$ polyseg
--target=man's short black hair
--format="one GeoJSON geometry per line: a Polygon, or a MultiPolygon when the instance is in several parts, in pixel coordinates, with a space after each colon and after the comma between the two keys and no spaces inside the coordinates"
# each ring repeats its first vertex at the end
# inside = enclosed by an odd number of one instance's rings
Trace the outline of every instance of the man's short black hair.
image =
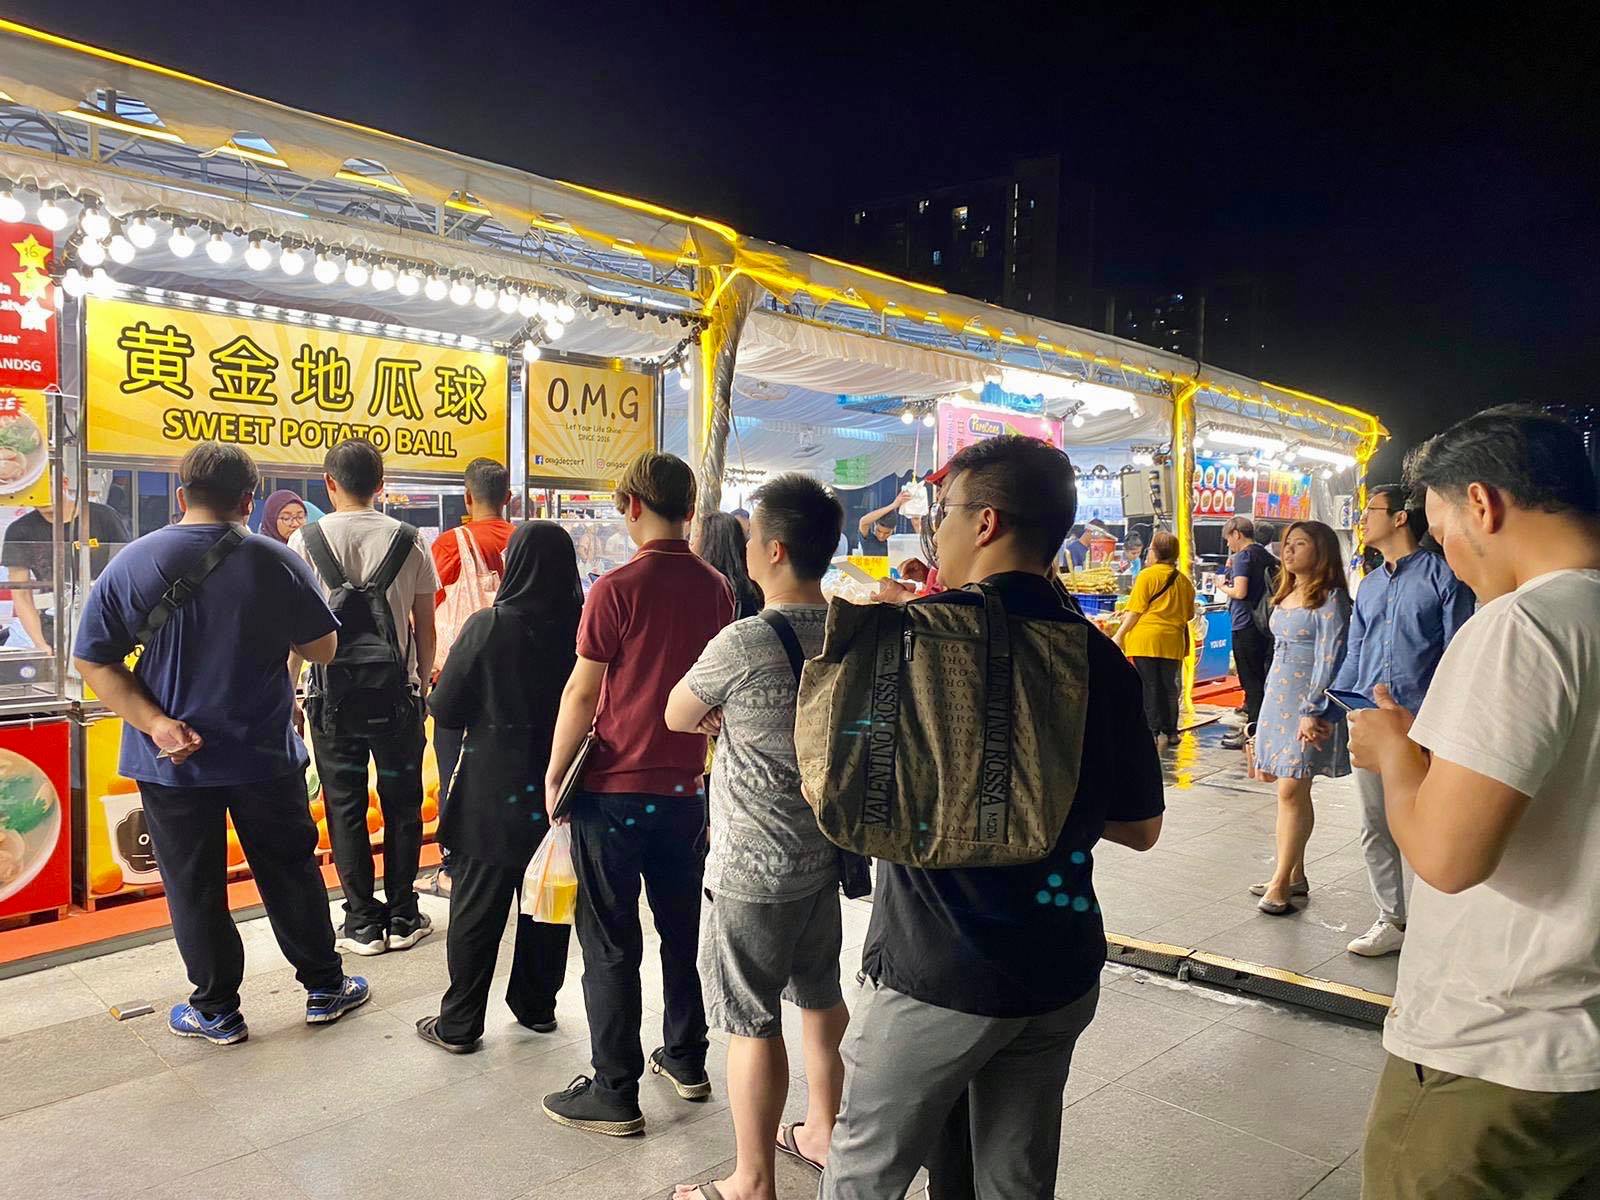
{"type": "Polygon", "coordinates": [[[797,473],[786,473],[774,477],[755,491],[752,496],[762,536],[783,544],[796,575],[804,580],[819,580],[825,575],[837,550],[844,520],[843,508],[833,491],[810,477],[797,473]]]}
{"type": "Polygon", "coordinates": [[[470,462],[463,475],[466,490],[478,504],[498,509],[508,501],[510,494],[510,476],[507,467],[492,459],[481,457],[470,462]]]}
{"type": "Polygon", "coordinates": [[[1422,494],[1413,497],[1411,490],[1401,484],[1383,484],[1369,488],[1368,503],[1381,498],[1392,513],[1403,513],[1407,516],[1406,527],[1419,541],[1427,535],[1428,525],[1422,494]]]}
{"type": "Polygon", "coordinates": [[[1600,490],[1578,431],[1558,419],[1526,406],[1508,405],[1485,410],[1432,437],[1407,455],[1405,482],[1414,491],[1433,490],[1457,500],[1471,483],[1480,483],[1506,494],[1520,508],[1555,513],[1571,511],[1594,516],[1600,509],[1600,490]]]}
{"type": "Polygon", "coordinates": [[[1077,506],[1076,484],[1071,460],[1062,450],[1034,438],[1018,435],[1001,435],[970,445],[956,454],[947,465],[946,495],[958,479],[963,481],[961,501],[995,508],[1016,537],[1020,548],[1044,567],[1054,561],[1075,521],[1077,506]]]}
{"type": "Polygon", "coordinates": [[[369,440],[352,438],[339,443],[326,453],[323,463],[323,471],[336,482],[341,490],[360,501],[369,501],[383,485],[384,465],[382,455],[369,440]]]}
{"type": "Polygon", "coordinates": [[[252,458],[240,446],[204,440],[191,448],[180,462],[178,473],[187,501],[220,514],[234,514],[242,509],[244,495],[255,492],[260,480],[259,472],[252,458]]]}

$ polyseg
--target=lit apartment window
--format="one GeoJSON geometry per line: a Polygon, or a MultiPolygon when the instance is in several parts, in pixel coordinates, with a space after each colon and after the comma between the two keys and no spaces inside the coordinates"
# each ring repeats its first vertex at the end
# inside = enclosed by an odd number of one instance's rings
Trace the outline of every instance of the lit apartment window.
{"type": "Polygon", "coordinates": [[[933,265],[938,266],[942,265],[942,250],[934,250],[932,253],[932,261],[933,265]]]}
{"type": "Polygon", "coordinates": [[[930,203],[928,199],[920,199],[917,208],[919,214],[925,213],[930,203]]]}
{"type": "Polygon", "coordinates": [[[864,221],[867,214],[863,209],[854,213],[854,224],[861,225],[864,221]]]}
{"type": "Polygon", "coordinates": [[[967,226],[969,217],[969,210],[968,206],[963,205],[952,208],[952,218],[954,222],[959,228],[964,230],[967,226]]]}
{"type": "Polygon", "coordinates": [[[986,254],[986,244],[984,240],[978,239],[973,242],[971,251],[974,258],[983,258],[986,254]]]}

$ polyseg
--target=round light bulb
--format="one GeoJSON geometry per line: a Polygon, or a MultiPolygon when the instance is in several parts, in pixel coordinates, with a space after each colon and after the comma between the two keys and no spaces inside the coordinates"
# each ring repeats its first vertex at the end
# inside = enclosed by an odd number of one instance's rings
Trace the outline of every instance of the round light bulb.
{"type": "Polygon", "coordinates": [[[544,328],[544,333],[547,339],[553,342],[560,339],[564,332],[564,326],[557,322],[552,320],[545,323],[544,328]]]}
{"type": "Polygon", "coordinates": [[[13,223],[20,222],[25,214],[25,208],[21,201],[17,199],[11,190],[0,191],[0,222],[13,223]]]}
{"type": "Polygon", "coordinates": [[[423,290],[426,298],[436,302],[445,299],[449,290],[449,285],[443,277],[435,274],[428,277],[423,290]]]}
{"type": "Polygon", "coordinates": [[[1321,477],[1324,481],[1333,479],[1334,474],[1334,470],[1330,467],[1324,469],[1321,473],[1321,477]]]}
{"type": "Polygon", "coordinates": [[[77,268],[69,268],[63,277],[61,285],[62,289],[66,294],[75,298],[83,296],[88,287],[88,282],[77,268]]]}
{"type": "Polygon", "coordinates": [[[340,273],[338,264],[325,253],[319,253],[313,267],[313,275],[318,282],[325,284],[331,284],[337,280],[340,273]]]}
{"type": "Polygon", "coordinates": [[[564,324],[571,324],[576,319],[576,310],[568,301],[562,300],[556,306],[555,315],[557,320],[564,324]]]}
{"type": "Polygon", "coordinates": [[[244,255],[244,261],[252,269],[258,271],[267,269],[271,264],[271,253],[259,238],[252,238],[244,255]]]}
{"type": "Polygon", "coordinates": [[[136,249],[131,241],[121,234],[112,237],[108,245],[108,251],[112,260],[121,265],[126,265],[132,262],[136,256],[136,249]]]}
{"type": "Polygon", "coordinates": [[[524,293],[517,302],[517,312],[519,316],[526,320],[534,317],[539,311],[539,298],[531,293],[524,293]]]}
{"type": "Polygon", "coordinates": [[[87,240],[80,243],[78,254],[79,260],[86,266],[92,268],[101,266],[106,260],[106,249],[99,242],[87,240]]]}
{"type": "Polygon", "coordinates": [[[922,424],[928,428],[933,428],[936,423],[936,419],[933,413],[925,413],[922,419],[922,424]]]}
{"type": "Polygon", "coordinates": [[[154,243],[156,239],[156,230],[145,218],[140,217],[129,223],[125,229],[125,235],[132,245],[140,250],[149,249],[154,243]]]}
{"type": "Polygon", "coordinates": [[[912,425],[916,421],[916,416],[911,410],[907,409],[900,414],[900,419],[902,423],[908,426],[912,425]]]}
{"type": "Polygon", "coordinates": [[[495,290],[485,285],[480,284],[474,294],[474,302],[479,309],[486,310],[495,307],[497,300],[497,294],[495,290]]]}
{"type": "Polygon", "coordinates": [[[176,258],[186,258],[192,254],[195,248],[195,240],[192,234],[180,226],[175,226],[173,232],[168,240],[168,249],[176,258]]]}
{"type": "Polygon", "coordinates": [[[497,305],[500,312],[507,315],[511,315],[516,311],[518,303],[518,295],[513,289],[504,289],[498,294],[497,305]]]}
{"type": "Polygon", "coordinates": [[[449,292],[449,299],[458,306],[463,306],[471,301],[473,294],[472,288],[463,280],[459,279],[450,285],[449,292]]]}
{"type": "Polygon", "coordinates": [[[522,357],[526,363],[536,361],[541,357],[541,350],[539,346],[531,340],[526,340],[522,343],[521,350],[522,357]]]}
{"type": "Polygon", "coordinates": [[[410,297],[416,295],[421,288],[421,280],[415,272],[407,270],[399,273],[396,279],[396,290],[403,296],[410,297]]]}
{"type": "Polygon", "coordinates": [[[52,231],[59,231],[65,227],[68,222],[67,212],[52,199],[47,199],[40,206],[37,216],[40,224],[52,231]]]}
{"type": "Polygon", "coordinates": [[[556,319],[557,306],[546,297],[540,296],[536,303],[536,313],[540,320],[546,322],[556,319]]]}
{"type": "Polygon", "coordinates": [[[352,287],[361,287],[365,285],[370,277],[370,271],[365,262],[358,258],[350,258],[346,264],[344,272],[345,282],[352,287]]]}
{"type": "Polygon", "coordinates": [[[279,261],[280,268],[286,275],[295,276],[301,273],[305,266],[305,259],[303,253],[295,248],[285,247],[280,254],[279,261]]]}
{"type": "Polygon", "coordinates": [[[1085,424],[1085,418],[1080,414],[1075,414],[1070,421],[1075,428],[1082,428],[1085,424]]]}
{"type": "Polygon", "coordinates": [[[94,294],[102,298],[108,298],[114,296],[117,291],[116,283],[103,268],[96,268],[90,278],[90,287],[94,294]]]}
{"type": "Polygon", "coordinates": [[[680,368],[678,375],[679,387],[685,391],[691,390],[692,386],[692,381],[689,372],[685,369],[680,368]]]}
{"type": "Polygon", "coordinates": [[[385,291],[390,289],[394,286],[396,278],[394,270],[384,263],[380,263],[372,269],[370,280],[372,287],[378,291],[385,291]]]}
{"type": "Polygon", "coordinates": [[[95,207],[85,208],[80,218],[80,226],[85,236],[97,241],[103,241],[109,236],[111,227],[109,219],[104,212],[95,207]]]}
{"type": "Polygon", "coordinates": [[[227,262],[231,259],[233,252],[231,244],[226,240],[220,232],[214,232],[206,243],[205,250],[208,258],[219,265],[227,262]]]}
{"type": "Polygon", "coordinates": [[[1201,447],[1205,445],[1205,435],[1197,431],[1193,438],[1193,445],[1196,447],[1201,447]]]}

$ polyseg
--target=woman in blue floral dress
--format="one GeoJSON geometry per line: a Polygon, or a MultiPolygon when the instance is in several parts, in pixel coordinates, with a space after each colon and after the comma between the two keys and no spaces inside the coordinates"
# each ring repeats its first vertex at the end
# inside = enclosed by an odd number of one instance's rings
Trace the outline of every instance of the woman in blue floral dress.
{"type": "Polygon", "coordinates": [[[1260,776],[1277,781],[1276,866],[1272,879],[1250,890],[1261,898],[1258,907],[1268,915],[1291,913],[1291,898],[1308,894],[1304,858],[1314,822],[1311,788],[1314,776],[1341,777],[1350,773],[1347,726],[1343,719],[1330,723],[1322,718],[1327,687],[1331,684],[1345,653],[1351,608],[1338,538],[1330,526],[1307,520],[1293,524],[1282,540],[1282,569],[1270,625],[1275,638],[1274,655],[1254,742],[1254,765],[1260,776]]]}

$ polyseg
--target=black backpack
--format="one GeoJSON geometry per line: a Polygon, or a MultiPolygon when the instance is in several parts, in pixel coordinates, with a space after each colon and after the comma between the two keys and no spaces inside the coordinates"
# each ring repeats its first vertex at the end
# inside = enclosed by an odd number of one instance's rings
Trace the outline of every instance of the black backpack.
{"type": "Polygon", "coordinates": [[[1263,590],[1253,606],[1251,615],[1253,623],[1258,631],[1266,637],[1272,637],[1271,624],[1271,617],[1275,607],[1274,598],[1281,576],[1281,569],[1276,560],[1271,560],[1270,552],[1266,552],[1270,560],[1263,572],[1263,590]]]}
{"type": "Polygon", "coordinates": [[[402,733],[418,720],[418,708],[410,684],[410,674],[386,595],[417,542],[416,531],[403,523],[395,532],[387,552],[373,576],[358,588],[348,580],[320,527],[310,523],[301,533],[308,553],[329,590],[328,606],[339,621],[337,652],[327,666],[313,666],[310,693],[316,700],[316,730],[325,735],[382,738],[402,733]]]}

